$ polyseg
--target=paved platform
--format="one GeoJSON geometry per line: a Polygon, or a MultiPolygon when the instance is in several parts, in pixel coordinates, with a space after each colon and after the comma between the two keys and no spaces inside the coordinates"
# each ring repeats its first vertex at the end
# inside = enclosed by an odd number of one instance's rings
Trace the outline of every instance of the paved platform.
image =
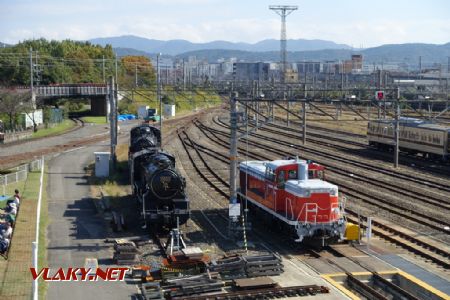
{"type": "MultiPolygon", "coordinates": [[[[427,284],[421,280],[409,274],[399,270],[395,271],[377,273],[382,277],[392,282],[395,282],[397,286],[420,299],[434,299],[432,300],[450,299],[449,295],[427,284]]],[[[333,274],[326,274],[321,276],[350,299],[361,299],[353,290],[348,288],[347,283],[347,273],[337,273],[333,274]]],[[[351,274],[362,282],[372,282],[373,273],[369,272],[356,272],[351,274]]]]}
{"type": "Polygon", "coordinates": [[[411,275],[432,287],[446,294],[449,297],[446,299],[450,299],[450,274],[448,278],[443,278],[426,270],[411,262],[398,255],[374,255],[376,256],[401,270],[406,273],[411,275]]]}
{"type": "Polygon", "coordinates": [[[369,270],[373,272],[385,272],[394,271],[398,270],[395,267],[376,257],[370,256],[366,255],[368,256],[364,256],[352,257],[353,260],[359,263],[359,265],[363,267],[367,270],[369,270]]]}

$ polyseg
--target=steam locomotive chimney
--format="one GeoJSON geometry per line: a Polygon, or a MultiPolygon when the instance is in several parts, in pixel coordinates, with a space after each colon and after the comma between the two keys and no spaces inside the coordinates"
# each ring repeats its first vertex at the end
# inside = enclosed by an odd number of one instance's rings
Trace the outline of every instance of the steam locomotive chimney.
{"type": "Polygon", "coordinates": [[[302,163],[298,163],[298,179],[302,181],[307,180],[308,180],[308,164],[303,162],[302,163]]]}

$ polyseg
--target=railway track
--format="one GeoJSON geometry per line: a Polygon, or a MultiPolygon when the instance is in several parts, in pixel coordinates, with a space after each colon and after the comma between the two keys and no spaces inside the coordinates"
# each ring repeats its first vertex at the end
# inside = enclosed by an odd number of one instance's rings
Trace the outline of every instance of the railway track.
{"type": "MultiPolygon", "coordinates": [[[[215,172],[208,165],[201,152],[205,152],[205,149],[198,149],[195,144],[190,138],[184,127],[177,129],[176,133],[188,158],[196,173],[213,191],[212,193],[208,193],[209,198],[214,199],[214,202],[206,198],[206,202],[202,202],[201,207],[196,207],[202,216],[207,223],[205,225],[213,228],[223,240],[230,240],[224,233],[227,232],[227,228],[220,228],[229,225],[227,224],[228,218],[226,212],[223,210],[227,207],[228,201],[228,193],[229,188],[227,183],[215,172]],[[220,224],[217,224],[220,219],[220,224]]],[[[213,152],[209,151],[209,155],[214,155],[213,152]]]]}
{"type": "MultiPolygon", "coordinates": [[[[425,259],[431,261],[437,265],[446,269],[450,267],[448,260],[450,254],[443,248],[438,247],[419,239],[404,233],[392,227],[380,222],[374,222],[373,224],[375,228],[373,232],[380,237],[425,259]]],[[[203,149],[203,153],[212,157],[213,159],[217,159],[223,163],[229,163],[227,156],[223,154],[213,150],[206,146],[195,143],[195,147],[203,149]]],[[[203,127],[197,123],[197,127],[212,141],[223,147],[229,148],[229,145],[214,132],[209,132],[206,126],[202,128],[203,127]]],[[[238,153],[247,155],[253,159],[269,159],[257,153],[253,153],[252,151],[246,152],[246,149],[239,148],[238,153]]],[[[357,215],[357,212],[347,209],[345,210],[351,215],[357,215]]],[[[354,217],[350,217],[348,218],[357,223],[354,217]]],[[[214,185],[213,181],[209,181],[207,184],[214,185]]]]}
{"type": "MultiPolygon", "coordinates": [[[[360,135],[352,133],[347,133],[339,130],[327,129],[319,127],[320,126],[307,125],[308,130],[307,141],[319,144],[328,143],[332,141],[344,144],[344,145],[333,145],[334,147],[339,148],[344,151],[350,151],[356,149],[345,146],[346,145],[351,145],[365,150],[369,158],[373,158],[379,160],[388,161],[392,160],[392,153],[387,152],[375,149],[367,144],[367,139],[366,135],[360,135]]],[[[414,165],[421,169],[421,171],[426,171],[434,174],[448,176],[450,175],[450,170],[447,163],[440,160],[436,162],[428,158],[422,158],[415,155],[404,152],[399,152],[399,162],[404,165],[409,166],[414,165]],[[446,165],[446,167],[442,167],[442,165],[446,165]]],[[[267,124],[266,127],[276,128],[285,131],[295,132],[301,135],[302,132],[294,127],[290,126],[285,126],[278,124],[267,124]]],[[[301,127],[302,123],[294,121],[289,122],[301,127]]],[[[275,120],[283,120],[282,118],[274,117],[275,120]]]]}
{"type": "Polygon", "coordinates": [[[210,155],[219,160],[226,163],[225,159],[219,156],[215,152],[204,147],[199,150],[197,144],[192,141],[186,131],[183,129],[177,132],[179,139],[180,139],[187,154],[198,175],[204,179],[218,194],[226,198],[228,198],[229,184],[210,167],[204,158],[200,153],[200,151],[204,152],[209,151],[210,155]],[[195,157],[188,149],[188,147],[192,148],[195,153],[195,157]]]}
{"type": "Polygon", "coordinates": [[[249,300],[258,299],[273,299],[294,297],[313,296],[320,294],[328,294],[329,290],[327,287],[314,285],[309,285],[307,286],[277,287],[258,289],[247,290],[224,293],[220,294],[216,294],[200,296],[184,297],[180,298],[176,297],[172,299],[201,300],[240,300],[245,299],[249,300]]]}
{"type": "MultiPolygon", "coordinates": [[[[447,235],[450,233],[446,227],[448,223],[446,219],[435,218],[425,213],[421,213],[415,210],[393,203],[381,195],[375,195],[369,192],[361,190],[361,187],[351,185],[344,179],[350,175],[348,175],[348,171],[338,167],[320,162],[330,170],[345,177],[340,180],[334,180],[334,183],[340,186],[341,191],[355,199],[361,200],[369,204],[382,209],[386,211],[402,217],[447,235]]],[[[295,156],[295,153],[291,153],[283,150],[278,150],[271,146],[251,140],[247,142],[252,146],[254,146],[263,149],[267,152],[272,153],[280,157],[291,156],[295,156]]],[[[229,134],[208,127],[204,127],[205,130],[209,130],[215,134],[215,140],[219,139],[218,134],[229,138],[229,134]]],[[[282,142],[277,139],[273,139],[279,146],[282,142]]],[[[268,137],[264,137],[265,141],[270,140],[268,137]]]]}
{"type": "MultiPolygon", "coordinates": [[[[295,146],[302,151],[320,156],[326,158],[332,155],[334,160],[357,167],[359,167],[398,179],[402,179],[414,183],[437,189],[441,191],[450,192],[450,184],[447,183],[445,179],[441,179],[441,183],[425,181],[423,176],[419,178],[412,175],[393,170],[383,167],[378,164],[374,165],[368,162],[361,162],[361,159],[356,159],[353,157],[348,155],[338,154],[341,156],[336,156],[336,153],[331,153],[323,150],[323,148],[319,149],[310,149],[301,145],[297,144],[295,146]]],[[[289,138],[298,139],[299,137],[292,134],[275,131],[274,134],[284,136],[289,138]]],[[[218,119],[214,119],[214,123],[221,127],[229,129],[230,128],[228,124],[218,119]]],[[[321,146],[334,148],[334,145],[327,143],[320,143],[321,146]]],[[[269,138],[265,136],[252,133],[251,135],[260,138],[269,138]]],[[[288,143],[282,140],[286,146],[288,143]]],[[[447,201],[445,199],[441,199],[441,201],[447,201]]],[[[289,142],[289,146],[293,145],[289,142]]],[[[447,199],[449,204],[450,200],[447,199]]],[[[264,130],[263,128],[258,130],[264,130]]],[[[436,180],[438,179],[434,178],[432,179],[436,180]]]]}
{"type": "MultiPolygon", "coordinates": [[[[344,131],[332,129],[324,129],[323,127],[311,125],[307,125],[308,128],[311,129],[318,131],[336,134],[343,137],[343,139],[347,137],[356,138],[361,140],[361,142],[357,144],[362,146],[363,142],[364,139],[364,142],[367,138],[367,136],[366,135],[358,134],[344,131]]],[[[288,128],[295,131],[295,128],[284,126],[277,124],[271,124],[269,125],[274,125],[274,127],[283,128],[288,128]]],[[[301,128],[302,124],[301,122],[290,120],[290,123],[294,124],[298,126],[298,128],[301,128]]],[[[276,116],[274,116],[274,120],[276,121],[283,122],[287,122],[283,118],[276,116]]],[[[300,129],[297,133],[301,133],[300,129]]],[[[351,141],[353,140],[346,139],[346,140],[351,141]]],[[[363,144],[366,145],[367,147],[367,144],[363,144]]]]}
{"type": "MultiPolygon", "coordinates": [[[[359,147],[368,148],[367,141],[366,142],[367,137],[365,135],[361,135],[352,133],[348,133],[348,136],[345,132],[337,130],[325,130],[319,126],[307,125],[308,131],[307,136],[307,140],[315,143],[316,139],[309,139],[308,137],[312,137],[319,138],[323,139],[325,135],[327,140],[348,144],[359,147]]],[[[260,129],[269,131],[271,127],[272,128],[284,130],[288,130],[295,133],[302,134],[301,130],[286,126],[274,123],[270,123],[260,129]]],[[[302,124],[294,121],[289,122],[296,124],[301,128],[302,124]]],[[[279,117],[274,117],[275,120],[281,121],[279,117]]]]}
{"type": "MultiPolygon", "coordinates": [[[[448,198],[438,194],[433,194],[428,190],[423,191],[423,190],[410,185],[411,181],[414,183],[425,183],[421,181],[411,175],[396,172],[354,160],[350,160],[346,157],[338,157],[334,154],[332,157],[342,163],[339,168],[346,164],[350,164],[356,167],[361,167],[362,170],[360,176],[350,173],[354,170],[346,170],[347,174],[340,172],[343,176],[351,174],[352,179],[356,178],[360,181],[382,188],[390,190],[392,192],[436,206],[439,208],[450,210],[450,201],[448,198]],[[383,173],[390,176],[393,180],[388,180],[384,177],[380,179],[378,175],[380,168],[383,173]],[[371,174],[367,172],[367,169],[374,171],[377,176],[371,176],[371,174]],[[397,179],[408,180],[408,182],[403,183],[397,179]]],[[[318,154],[323,159],[328,159],[329,161],[330,154],[316,149],[312,150],[303,146],[289,142],[260,135],[254,134],[253,132],[252,136],[270,140],[290,147],[295,146],[301,148],[303,152],[307,152],[314,155],[318,154]]],[[[439,191],[444,191],[448,189],[450,193],[450,185],[441,185],[433,184],[439,188],[439,191]]],[[[281,132],[274,132],[278,136],[285,136],[291,138],[298,138],[292,134],[288,134],[281,132]]],[[[327,167],[336,169],[336,164],[323,162],[322,164],[327,165],[327,167]]],[[[215,120],[215,123],[225,128],[229,128],[227,124],[215,120]]]]}
{"type": "MultiPolygon", "coordinates": [[[[450,200],[443,197],[438,197],[433,195],[428,192],[427,194],[422,194],[422,190],[413,187],[409,185],[401,184],[402,183],[397,181],[393,181],[387,182],[383,177],[383,180],[373,176],[369,178],[365,172],[364,176],[360,176],[353,174],[352,178],[357,179],[362,182],[382,188],[409,198],[415,199],[428,204],[433,205],[439,208],[450,210],[450,200]]],[[[285,136],[291,138],[299,138],[292,134],[277,131],[267,130],[263,129],[260,131],[266,131],[271,132],[277,135],[285,136]]],[[[395,180],[402,177],[395,175],[395,180]]]]}

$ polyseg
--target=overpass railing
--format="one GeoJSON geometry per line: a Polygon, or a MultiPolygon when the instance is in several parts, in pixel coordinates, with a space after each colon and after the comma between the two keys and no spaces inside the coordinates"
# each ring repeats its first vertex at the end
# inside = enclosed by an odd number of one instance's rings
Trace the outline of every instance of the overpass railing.
{"type": "Polygon", "coordinates": [[[39,86],[34,88],[37,97],[46,97],[67,96],[102,96],[107,94],[107,86],[102,84],[93,84],[91,85],[55,86],[39,86]]]}

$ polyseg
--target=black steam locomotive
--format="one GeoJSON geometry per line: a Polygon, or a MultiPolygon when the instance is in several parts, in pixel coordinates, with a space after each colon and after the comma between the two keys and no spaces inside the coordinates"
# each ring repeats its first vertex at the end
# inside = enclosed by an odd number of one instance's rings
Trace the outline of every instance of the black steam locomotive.
{"type": "Polygon", "coordinates": [[[185,180],[175,168],[175,158],[170,154],[165,152],[160,149],[161,141],[161,136],[158,128],[148,125],[140,125],[132,129],[130,133],[129,159],[130,175],[133,193],[137,198],[142,209],[141,213],[146,223],[160,227],[170,228],[186,223],[190,216],[189,201],[185,192],[186,185],[185,180]]]}

